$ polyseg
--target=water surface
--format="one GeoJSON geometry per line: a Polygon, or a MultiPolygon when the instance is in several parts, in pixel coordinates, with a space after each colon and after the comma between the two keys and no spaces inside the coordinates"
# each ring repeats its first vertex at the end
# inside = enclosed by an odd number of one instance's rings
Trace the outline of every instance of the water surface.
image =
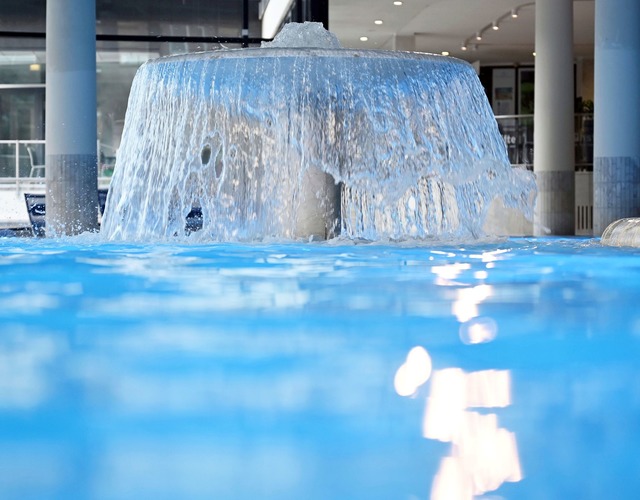
{"type": "Polygon", "coordinates": [[[395,245],[339,243],[206,244],[106,244],[86,238],[50,240],[0,239],[0,498],[472,498],[635,498],[640,490],[640,364],[640,262],[638,250],[606,248],[589,239],[513,239],[464,245],[395,245]]]}

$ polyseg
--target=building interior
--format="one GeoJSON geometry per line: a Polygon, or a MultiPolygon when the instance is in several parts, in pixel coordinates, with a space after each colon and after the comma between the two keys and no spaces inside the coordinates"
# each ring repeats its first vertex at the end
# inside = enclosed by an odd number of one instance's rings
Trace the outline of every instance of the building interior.
{"type": "Polygon", "coordinates": [[[94,0],[0,0],[0,499],[366,499],[443,500],[638,499],[640,478],[640,0],[94,0]],[[327,26],[345,49],[306,44],[264,49],[261,44],[303,28],[335,42],[321,27],[295,24],[309,21],[327,26]],[[484,229],[487,220],[508,225],[506,232],[484,229]]]}
{"type": "MultiPolygon", "coordinates": [[[[131,83],[138,67],[147,60],[174,54],[254,46],[272,38],[285,22],[311,20],[314,16],[334,33],[345,48],[412,51],[440,54],[463,59],[474,66],[484,87],[504,139],[512,165],[534,170],[534,146],[540,151],[541,140],[534,141],[534,108],[536,89],[545,85],[552,91],[555,84],[546,77],[536,83],[536,49],[543,36],[536,36],[536,10],[541,1],[501,0],[260,0],[143,0],[135,2],[116,0],[96,0],[96,40],[97,128],[101,176],[107,176],[112,172],[120,142],[131,83]],[[276,9],[275,21],[266,18],[276,9]]],[[[46,0],[4,0],[0,27],[0,180],[29,176],[32,168],[27,149],[14,141],[35,141],[33,145],[39,156],[45,157],[46,45],[46,0]]],[[[562,159],[563,168],[576,173],[573,234],[593,234],[593,148],[594,138],[595,24],[596,0],[566,0],[570,10],[569,28],[571,64],[564,75],[572,75],[569,93],[562,98],[572,109],[572,159],[562,159]]]]}

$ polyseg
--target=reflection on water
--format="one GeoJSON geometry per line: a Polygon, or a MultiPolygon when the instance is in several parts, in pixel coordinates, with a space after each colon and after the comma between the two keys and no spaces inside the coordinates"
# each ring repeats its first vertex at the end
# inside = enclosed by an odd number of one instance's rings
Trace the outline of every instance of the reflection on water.
{"type": "Polygon", "coordinates": [[[6,328],[0,335],[0,411],[4,408],[30,409],[37,406],[48,396],[51,389],[51,381],[47,380],[46,373],[46,367],[59,353],[59,347],[54,338],[35,335],[31,332],[20,329],[8,332],[6,328]]]}
{"type": "Polygon", "coordinates": [[[489,342],[495,339],[498,329],[497,323],[491,317],[472,317],[472,318],[461,324],[459,330],[459,335],[462,342],[466,344],[476,344],[489,342]]]}
{"type": "Polygon", "coordinates": [[[430,394],[427,398],[422,425],[422,433],[425,438],[451,443],[450,454],[442,459],[432,484],[431,500],[470,500],[475,496],[496,490],[505,482],[518,482],[523,478],[517,447],[515,433],[499,426],[498,415],[494,413],[478,412],[473,409],[507,408],[511,403],[511,375],[509,370],[481,370],[468,373],[459,368],[449,368],[432,371],[432,361],[428,351],[419,345],[410,350],[405,361],[397,370],[394,379],[395,390],[399,396],[414,396],[419,388],[431,378],[430,394]]]}
{"type": "Polygon", "coordinates": [[[457,367],[435,371],[432,378],[430,395],[427,400],[423,422],[423,435],[427,438],[451,443],[450,455],[442,459],[431,490],[431,500],[463,500],[498,489],[505,481],[517,482],[523,479],[516,442],[515,434],[499,426],[498,417],[495,413],[481,413],[470,409],[475,408],[503,408],[511,404],[511,379],[509,370],[486,370],[467,373],[457,367]]]}
{"type": "Polygon", "coordinates": [[[405,362],[398,369],[394,378],[394,387],[399,396],[410,396],[414,394],[418,388],[428,380],[431,374],[432,365],[430,356],[426,350],[420,346],[416,346],[409,351],[405,362]]]}
{"type": "Polygon", "coordinates": [[[457,290],[457,298],[452,304],[452,312],[460,322],[463,323],[479,315],[478,309],[478,305],[492,295],[492,287],[489,285],[478,285],[478,286],[467,288],[462,288],[457,290]]]}
{"type": "Polygon", "coordinates": [[[579,240],[509,240],[470,247],[375,245],[353,243],[234,245],[92,245],[70,241],[0,240],[0,499],[79,498],[247,498],[324,500],[328,498],[407,499],[498,498],[512,500],[607,498],[635,500],[640,489],[640,366],[640,263],[637,250],[612,249],[579,240]]]}

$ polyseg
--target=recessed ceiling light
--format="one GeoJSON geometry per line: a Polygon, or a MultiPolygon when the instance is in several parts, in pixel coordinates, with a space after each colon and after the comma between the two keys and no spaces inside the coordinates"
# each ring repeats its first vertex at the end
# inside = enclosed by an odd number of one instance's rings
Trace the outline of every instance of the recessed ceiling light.
{"type": "Polygon", "coordinates": [[[364,42],[368,41],[368,37],[366,36],[361,36],[360,39],[360,41],[364,42]]]}
{"type": "Polygon", "coordinates": [[[467,50],[467,46],[466,45],[462,45],[461,48],[462,51],[466,51],[467,50]]]}
{"type": "Polygon", "coordinates": [[[383,21],[381,20],[376,20],[375,19],[374,24],[378,25],[382,25],[383,23],[383,21]]]}
{"type": "Polygon", "coordinates": [[[448,56],[451,54],[447,51],[443,51],[440,53],[444,56],[448,56]]]}
{"type": "Polygon", "coordinates": [[[535,58],[536,56],[536,52],[533,52],[532,54],[535,58]]]}
{"type": "Polygon", "coordinates": [[[493,22],[492,27],[493,30],[499,30],[499,26],[497,22],[493,22]]]}
{"type": "Polygon", "coordinates": [[[394,0],[393,5],[398,6],[402,6],[403,4],[403,2],[401,1],[395,1],[394,0]]]}
{"type": "Polygon", "coordinates": [[[477,34],[476,32],[475,39],[479,41],[482,40],[482,36],[481,33],[478,32],[477,34]]]}

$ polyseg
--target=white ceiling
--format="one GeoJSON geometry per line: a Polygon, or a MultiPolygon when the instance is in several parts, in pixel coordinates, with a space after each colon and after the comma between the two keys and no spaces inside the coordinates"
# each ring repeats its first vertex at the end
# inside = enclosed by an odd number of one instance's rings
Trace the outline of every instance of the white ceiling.
{"type": "MultiPolygon", "coordinates": [[[[329,0],[329,29],[338,36],[344,47],[380,49],[406,48],[408,43],[416,51],[436,53],[447,51],[453,56],[472,62],[478,61],[482,64],[525,64],[534,62],[535,2],[519,0],[403,0],[403,6],[393,6],[393,0],[329,0]],[[487,29],[479,42],[475,40],[475,33],[489,26],[498,19],[502,19],[499,30],[487,29]],[[517,19],[511,17],[511,9],[518,9],[517,19]],[[470,44],[467,51],[460,49],[466,40],[470,44]],[[382,26],[374,24],[375,20],[383,20],[382,26]],[[367,42],[360,41],[361,36],[369,37],[367,42]]],[[[588,59],[593,58],[594,35],[594,0],[574,0],[574,56],[588,59]]]]}

